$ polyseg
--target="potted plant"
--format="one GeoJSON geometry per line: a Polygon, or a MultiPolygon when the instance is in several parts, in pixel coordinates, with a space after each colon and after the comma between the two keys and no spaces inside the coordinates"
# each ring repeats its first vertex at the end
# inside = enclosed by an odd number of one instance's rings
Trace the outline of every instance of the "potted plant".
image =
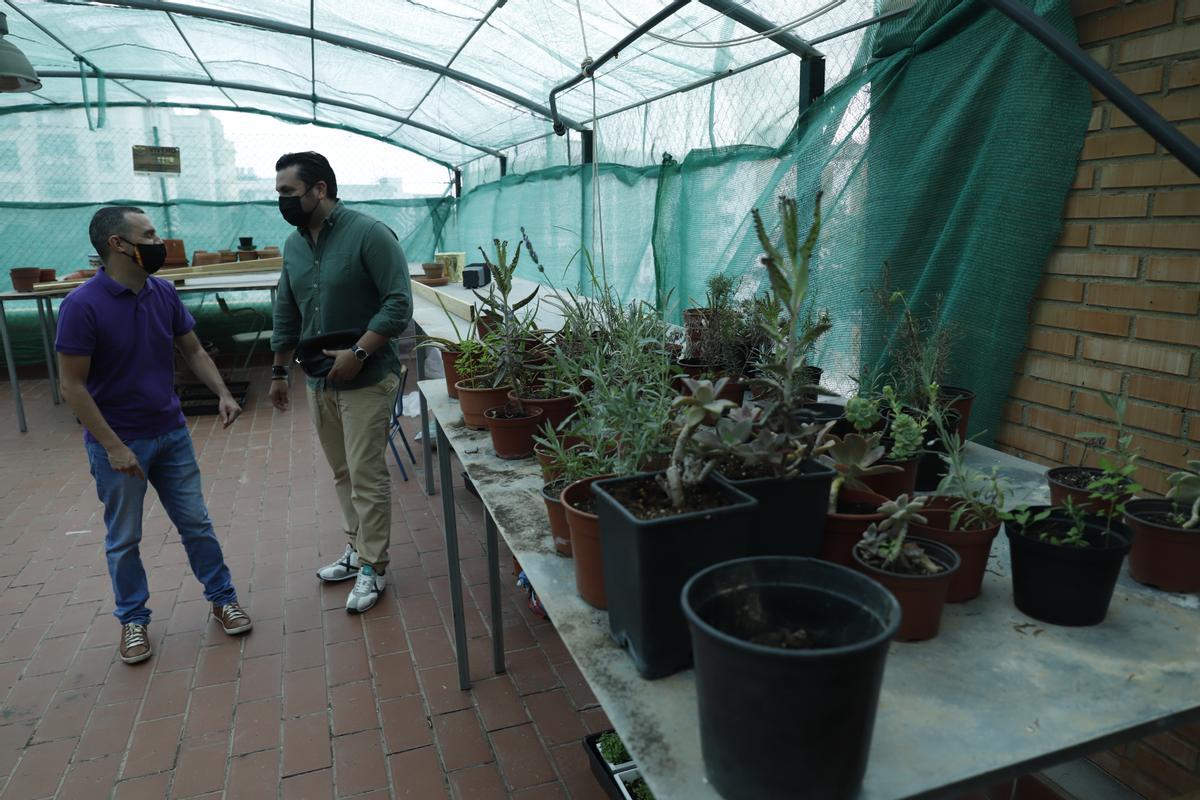
{"type": "Polygon", "coordinates": [[[879,463],[887,451],[881,444],[882,433],[877,432],[866,435],[851,433],[844,437],[830,436],[830,444],[818,458],[837,473],[830,485],[828,497],[824,539],[821,544],[820,558],[853,567],[853,548],[870,525],[881,523],[885,517],[877,510],[887,499],[868,489],[863,481],[871,476],[897,472],[899,467],[879,463]]]}
{"type": "Polygon", "coordinates": [[[716,421],[715,427],[696,433],[697,446],[717,460],[716,480],[747,493],[758,501],[755,524],[747,555],[815,555],[820,551],[830,487],[836,472],[815,458],[829,446],[823,439],[834,423],[819,424],[797,413],[811,388],[811,375],[803,357],[832,324],[825,314],[819,324],[803,324],[810,262],[820,231],[820,198],[817,194],[812,222],[803,243],[796,200],[781,196],[778,207],[785,239],[779,248],[772,241],[757,209],[752,211],[757,236],[765,254],[762,260],[772,288],[769,299],[752,307],[758,335],[743,338],[754,343],[751,385],[757,400],[716,421]]]}
{"type": "MultiPolygon", "coordinates": [[[[468,327],[466,337],[461,333],[453,316],[446,308],[440,296],[437,296],[438,303],[454,331],[456,337],[452,340],[440,337],[426,335],[419,338],[417,348],[433,348],[439,351],[442,361],[448,396],[454,399],[458,398],[457,383],[465,378],[457,368],[457,361],[465,349],[476,349],[473,358],[478,358],[482,355],[478,349],[481,341],[475,336],[476,330],[474,326],[468,327]]],[[[471,367],[475,374],[466,377],[475,377],[483,373],[478,371],[484,366],[489,366],[489,371],[495,367],[485,364],[471,367]]]]}
{"type": "Polygon", "coordinates": [[[1005,518],[1005,531],[1009,540],[1014,605],[1026,615],[1047,623],[1066,626],[1086,626],[1101,623],[1106,616],[1122,562],[1130,549],[1129,538],[1104,525],[1103,518],[1089,517],[1069,499],[1061,508],[1037,507],[1018,509],[1005,518]]]}
{"type": "Polygon", "coordinates": [[[908,536],[909,523],[926,521],[920,514],[925,500],[902,495],[881,505],[879,511],[886,518],[881,522],[871,524],[852,552],[857,566],[893,593],[902,608],[901,624],[896,636],[900,641],[918,641],[930,639],[937,635],[952,576],[960,565],[960,559],[952,549],[931,540],[908,536]]]}
{"type": "Polygon", "coordinates": [[[753,301],[738,302],[736,298],[737,288],[733,280],[724,274],[715,274],[707,280],[707,301],[698,335],[686,357],[679,363],[689,377],[714,379],[723,377],[727,379],[723,386],[724,398],[740,405],[747,387],[746,378],[754,352],[754,346],[757,336],[750,313],[754,307],[753,301]]]}
{"type": "Polygon", "coordinates": [[[655,796],[641,775],[637,768],[618,773],[619,785],[625,800],[655,800],[655,796]]]}
{"type": "Polygon", "coordinates": [[[901,622],[900,606],[889,591],[861,573],[839,565],[810,558],[762,557],[728,561],[700,571],[685,584],[681,601],[689,625],[695,657],[695,681],[704,767],[707,780],[727,800],[759,800],[778,797],[847,798],[855,795],[865,772],[888,647],[901,622]]]}
{"type": "Polygon", "coordinates": [[[1168,477],[1170,488],[1165,500],[1145,499],[1132,500],[1125,504],[1125,519],[1134,532],[1132,550],[1129,557],[1131,574],[1135,580],[1171,592],[1200,592],[1200,460],[1188,461],[1189,469],[1179,470],[1168,477]]]}
{"type": "Polygon", "coordinates": [[[504,401],[510,388],[506,385],[494,386],[493,379],[498,368],[500,340],[494,333],[481,338],[464,340],[458,344],[459,350],[454,366],[459,378],[455,386],[466,426],[476,430],[487,430],[485,411],[504,401]]]}
{"type": "Polygon", "coordinates": [[[1108,445],[1109,437],[1102,433],[1080,433],[1077,438],[1084,440],[1079,467],[1056,467],[1047,472],[1051,504],[1062,507],[1069,497],[1074,505],[1088,512],[1110,518],[1119,513],[1118,507],[1133,497],[1142,488],[1134,483],[1133,475],[1136,470],[1136,455],[1132,449],[1132,435],[1125,430],[1124,421],[1127,406],[1126,397],[1100,392],[1102,400],[1113,411],[1116,427],[1112,445],[1108,445]],[[1099,450],[1099,467],[1083,467],[1087,451],[1093,445],[1099,450]]]}
{"type": "Polygon", "coordinates": [[[695,447],[693,438],[709,415],[719,416],[734,403],[720,398],[726,378],[715,382],[685,378],[688,393],[674,399],[676,436],[666,470],[606,479],[591,485],[597,500],[610,628],[615,640],[628,650],[640,675],[646,678],[662,677],[689,666],[691,659],[690,643],[678,599],[683,585],[696,571],[714,563],[744,555],[757,503],[751,496],[709,478],[718,458],[695,447]]]}
{"type": "MultiPolygon", "coordinates": [[[[898,470],[864,477],[862,481],[867,488],[880,495],[891,499],[903,494],[912,494],[915,490],[919,459],[925,435],[926,420],[909,413],[901,406],[893,388],[887,384],[883,389],[882,396],[891,413],[888,428],[890,438],[883,441],[887,453],[880,463],[896,466],[898,470]]],[[[877,401],[860,394],[847,401],[847,415],[858,433],[863,434],[877,427],[882,419],[877,406],[877,401]]]]}

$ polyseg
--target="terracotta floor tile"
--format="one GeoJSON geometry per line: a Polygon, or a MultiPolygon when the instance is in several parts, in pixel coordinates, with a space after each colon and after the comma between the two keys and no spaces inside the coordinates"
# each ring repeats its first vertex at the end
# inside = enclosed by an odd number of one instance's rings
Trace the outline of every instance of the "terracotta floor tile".
{"type": "Polygon", "coordinates": [[[171,793],[171,798],[189,798],[220,790],[225,783],[228,747],[228,733],[217,733],[207,735],[198,739],[186,740],[182,742],[171,793]]]}
{"type": "Polygon", "coordinates": [[[173,774],[167,772],[119,782],[116,787],[116,791],[113,800],[164,800],[168,795],[168,786],[173,774]]]}
{"type": "Polygon", "coordinates": [[[49,626],[39,626],[31,628],[15,628],[8,633],[0,644],[0,661],[11,661],[32,659],[49,626]]]}
{"type": "Polygon", "coordinates": [[[100,648],[82,649],[77,652],[65,674],[60,688],[67,689],[75,689],[90,686],[98,686],[104,683],[106,675],[112,663],[116,657],[116,649],[112,647],[102,647],[100,648]]]}
{"type": "Polygon", "coordinates": [[[35,745],[26,748],[20,762],[10,777],[4,792],[5,798],[40,798],[54,794],[63,776],[78,741],[73,738],[35,745]]]}
{"type": "Polygon", "coordinates": [[[529,716],[521,699],[508,675],[501,675],[474,683],[471,690],[486,730],[491,731],[523,724],[529,721],[529,716]]]}
{"type": "Polygon", "coordinates": [[[521,651],[506,653],[506,661],[508,672],[519,693],[523,695],[547,691],[560,685],[560,680],[541,650],[529,649],[521,651]]]}
{"type": "Polygon", "coordinates": [[[552,756],[558,772],[569,793],[572,800],[607,800],[608,796],[604,789],[600,786],[591,770],[586,753],[579,744],[568,744],[552,749],[552,756]]]}
{"type": "Polygon", "coordinates": [[[325,665],[325,651],[322,631],[318,628],[293,633],[289,629],[285,635],[285,671],[290,672],[296,670],[325,665]]]}
{"type": "Polygon", "coordinates": [[[62,672],[65,664],[69,664],[73,659],[84,637],[83,632],[55,638],[43,638],[26,667],[25,676],[30,677],[45,674],[62,672]]]}
{"type": "Polygon", "coordinates": [[[326,648],[327,674],[330,687],[350,682],[369,679],[371,675],[365,643],[362,638],[331,645],[326,648]]]}
{"type": "Polygon", "coordinates": [[[97,756],[124,752],[138,712],[140,703],[136,701],[95,707],[80,742],[78,751],[75,755],[75,760],[86,760],[97,756]]]}
{"type": "Polygon", "coordinates": [[[238,694],[238,701],[242,703],[279,696],[282,690],[282,679],[283,657],[280,653],[254,658],[244,658],[241,665],[238,694]]]}
{"type": "Polygon", "coordinates": [[[493,761],[494,757],[474,709],[459,711],[434,717],[433,721],[437,746],[446,770],[453,771],[493,761]]]}
{"type": "Polygon", "coordinates": [[[402,598],[400,602],[401,616],[406,626],[410,629],[423,628],[442,624],[442,617],[437,603],[432,594],[425,594],[402,598]]]}
{"type": "Polygon", "coordinates": [[[490,763],[450,773],[448,777],[451,785],[451,794],[454,800],[508,800],[509,796],[495,764],[490,763]]]}
{"type": "Polygon", "coordinates": [[[183,716],[178,716],[138,723],[135,727],[126,762],[122,771],[122,778],[135,777],[151,774],[169,769],[174,766],[182,728],[183,716]]]}
{"type": "Polygon", "coordinates": [[[555,669],[575,708],[580,710],[596,706],[598,702],[576,664],[573,662],[557,665],[555,669]]]}
{"type": "Polygon", "coordinates": [[[380,708],[382,718],[386,752],[390,754],[425,746],[433,742],[431,723],[426,714],[420,695],[411,695],[406,697],[382,702],[380,708]]]}
{"type": "Polygon", "coordinates": [[[397,780],[395,788],[397,800],[436,800],[449,797],[446,787],[446,781],[434,747],[428,747],[392,755],[387,759],[393,776],[404,776],[397,780]]]}
{"type": "Polygon", "coordinates": [[[362,681],[334,687],[330,691],[330,701],[333,722],[332,727],[334,736],[379,728],[380,724],[373,687],[370,681],[362,681]]]}
{"type": "Polygon", "coordinates": [[[72,764],[55,800],[94,800],[107,797],[116,781],[121,757],[115,754],[72,764]]]}
{"type": "Polygon", "coordinates": [[[237,679],[241,657],[238,648],[223,643],[214,646],[202,648],[195,677],[195,685],[199,687],[226,683],[237,679]]]}
{"type": "Polygon", "coordinates": [[[28,678],[23,678],[17,681],[9,692],[5,708],[5,719],[10,722],[39,719],[47,709],[62,681],[63,673],[54,673],[28,678]]]}
{"type": "Polygon", "coordinates": [[[329,725],[326,714],[320,713],[305,717],[285,720],[283,732],[283,760],[281,773],[284,777],[327,767],[332,764],[329,725]]]}
{"type": "Polygon", "coordinates": [[[89,687],[81,690],[69,690],[56,693],[36,729],[32,742],[42,742],[66,738],[77,738],[81,736],[99,693],[98,687],[89,687]]]}
{"type": "Polygon", "coordinates": [[[502,773],[508,786],[513,789],[525,788],[556,780],[555,772],[532,724],[491,732],[490,737],[502,773]]]}
{"type": "Polygon", "coordinates": [[[409,649],[405,628],[402,618],[397,616],[368,619],[364,625],[369,654],[373,657],[409,649]]]}
{"type": "Polygon", "coordinates": [[[363,616],[359,614],[349,614],[342,608],[335,608],[323,612],[324,639],[327,645],[350,641],[363,638],[363,616]]]}
{"type": "Polygon", "coordinates": [[[333,742],[335,764],[336,786],[339,795],[352,795],[380,788],[386,788],[388,783],[386,763],[379,731],[366,731],[335,738],[333,742]]]}
{"type": "Polygon", "coordinates": [[[453,662],[455,655],[444,627],[440,625],[433,627],[408,631],[412,652],[415,662],[419,668],[431,667],[453,662]]]}
{"type": "Polygon", "coordinates": [[[449,664],[419,671],[419,678],[423,692],[431,712],[435,715],[459,710],[470,707],[472,703],[470,693],[460,689],[457,665],[449,664]]]}
{"type": "Polygon", "coordinates": [[[322,666],[284,673],[284,708],[286,717],[298,717],[325,710],[328,706],[325,672],[322,666]]]}
{"type": "Polygon", "coordinates": [[[193,674],[191,670],[180,670],[172,672],[156,674],[152,677],[140,716],[142,721],[183,714],[187,709],[193,674]]]}
{"type": "Polygon", "coordinates": [[[267,749],[274,749],[280,747],[281,711],[281,701],[278,697],[254,702],[239,704],[235,712],[232,755],[240,755],[267,749]]]}
{"type": "Polygon", "coordinates": [[[402,651],[397,653],[371,658],[373,677],[379,699],[387,699],[416,693],[420,691],[410,652],[402,651]]]}
{"type": "Polygon", "coordinates": [[[511,800],[568,800],[568,794],[564,786],[559,781],[515,792],[510,795],[511,800]]]}
{"type": "Polygon", "coordinates": [[[195,738],[206,734],[227,731],[232,728],[237,687],[233,682],[214,686],[197,688],[192,693],[185,724],[184,737],[188,739],[195,738]]]}
{"type": "Polygon", "coordinates": [[[274,797],[280,783],[278,775],[281,755],[279,749],[271,749],[243,756],[234,757],[229,764],[229,774],[226,789],[226,800],[260,800],[274,797]]]}
{"type": "Polygon", "coordinates": [[[332,770],[327,768],[320,770],[286,778],[281,783],[281,795],[284,800],[331,800],[334,796],[332,781],[332,770]]]}
{"type": "Polygon", "coordinates": [[[194,669],[199,659],[201,642],[201,637],[194,632],[190,631],[184,633],[169,635],[164,638],[153,659],[155,672],[168,672],[180,669],[194,669]]]}
{"type": "Polygon", "coordinates": [[[557,745],[580,741],[588,732],[571,703],[565,690],[557,689],[548,692],[525,696],[525,701],[537,729],[546,745],[552,747],[557,745]]]}

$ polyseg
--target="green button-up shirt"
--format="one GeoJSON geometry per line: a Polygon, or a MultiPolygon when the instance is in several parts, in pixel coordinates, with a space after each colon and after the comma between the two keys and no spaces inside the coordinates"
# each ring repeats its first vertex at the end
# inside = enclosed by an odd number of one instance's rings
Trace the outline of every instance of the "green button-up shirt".
{"type": "MultiPolygon", "coordinates": [[[[364,327],[392,340],[404,332],[412,316],[412,294],[407,260],[395,235],[386,225],[362,213],[347,208],[339,200],[326,219],[315,246],[307,229],[298,229],[287,238],[283,251],[283,262],[273,314],[272,351],[281,352],[293,351],[300,339],[337,331],[364,327]]],[[[310,385],[326,384],[333,389],[356,389],[380,382],[388,371],[399,372],[398,350],[393,340],[368,357],[359,375],[351,382],[336,382],[310,378],[310,385]]]]}

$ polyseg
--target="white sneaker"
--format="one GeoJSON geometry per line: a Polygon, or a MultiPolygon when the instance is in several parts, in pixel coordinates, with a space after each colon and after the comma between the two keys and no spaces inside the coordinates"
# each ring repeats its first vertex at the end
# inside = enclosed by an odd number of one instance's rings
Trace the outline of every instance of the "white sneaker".
{"type": "Polygon", "coordinates": [[[358,555],[351,545],[347,545],[345,552],[339,560],[318,570],[316,574],[321,581],[332,582],[338,582],[358,575],[360,570],[360,564],[358,555]]]}
{"type": "Polygon", "coordinates": [[[361,567],[354,587],[348,595],[346,608],[349,613],[362,613],[371,608],[376,602],[380,594],[384,590],[386,583],[385,576],[376,573],[370,565],[364,563],[361,567]]]}

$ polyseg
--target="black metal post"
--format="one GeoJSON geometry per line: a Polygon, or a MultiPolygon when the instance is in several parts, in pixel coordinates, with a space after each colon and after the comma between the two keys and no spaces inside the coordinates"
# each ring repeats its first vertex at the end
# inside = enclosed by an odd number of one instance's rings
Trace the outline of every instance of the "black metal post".
{"type": "MultiPolygon", "coordinates": [[[[699,0],[702,4],[717,11],[744,26],[758,33],[766,33],[779,27],[776,23],[769,21],[735,0],[699,0]]],[[[796,55],[807,58],[823,56],[809,43],[791,33],[778,32],[767,34],[769,38],[781,47],[796,55]]]]}
{"type": "Polygon", "coordinates": [[[825,92],[825,58],[804,57],[801,62],[799,105],[801,112],[825,92]]]}
{"type": "Polygon", "coordinates": [[[582,164],[590,164],[594,162],[594,131],[589,129],[581,130],[582,164]]]}
{"type": "Polygon", "coordinates": [[[1200,147],[1190,141],[1182,132],[1146,103],[1110,72],[1102,67],[1077,45],[1018,0],[982,0],[987,4],[1007,16],[1044,44],[1052,52],[1077,71],[1120,109],[1193,172],[1200,176],[1200,147]]]}
{"type": "Polygon", "coordinates": [[[462,174],[461,169],[455,167],[453,180],[454,182],[454,194],[455,198],[461,198],[462,192],[462,174]]]}
{"type": "Polygon", "coordinates": [[[507,156],[500,155],[499,158],[499,172],[501,177],[506,176],[507,172],[507,166],[508,160],[507,156]]]}
{"type": "Polygon", "coordinates": [[[616,56],[626,47],[690,2],[690,0],[675,0],[624,37],[612,47],[594,60],[589,59],[578,74],[554,87],[550,92],[549,105],[554,132],[560,136],[565,135],[567,127],[559,118],[556,102],[557,95],[588,78],[602,65],[616,56]]]}

